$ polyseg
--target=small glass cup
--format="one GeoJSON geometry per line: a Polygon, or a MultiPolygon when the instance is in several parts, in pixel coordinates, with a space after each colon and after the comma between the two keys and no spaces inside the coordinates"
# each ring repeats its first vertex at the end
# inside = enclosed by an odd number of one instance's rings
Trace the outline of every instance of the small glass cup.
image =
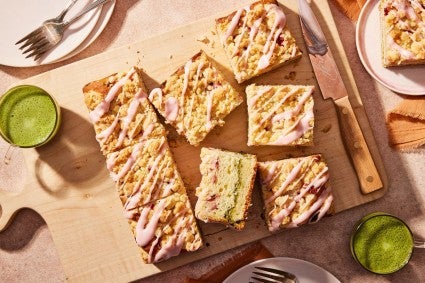
{"type": "Polygon", "coordinates": [[[424,248],[424,241],[415,240],[411,231],[407,224],[399,218],[383,212],[376,212],[367,215],[358,221],[351,236],[350,245],[352,256],[362,267],[371,272],[377,274],[391,274],[403,268],[410,260],[414,248],[424,248]]]}
{"type": "Polygon", "coordinates": [[[4,157],[4,163],[8,164],[16,147],[25,148],[32,148],[41,146],[47,143],[54,137],[58,130],[61,122],[60,106],[53,97],[44,90],[36,86],[30,85],[19,85],[8,90],[0,99],[0,136],[10,144],[4,157]]]}

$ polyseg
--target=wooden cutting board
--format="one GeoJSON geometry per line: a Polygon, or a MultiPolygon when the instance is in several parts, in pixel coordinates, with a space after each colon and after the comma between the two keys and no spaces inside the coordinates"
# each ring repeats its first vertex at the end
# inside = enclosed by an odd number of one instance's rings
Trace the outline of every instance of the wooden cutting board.
{"type": "MultiPolygon", "coordinates": [[[[16,211],[24,207],[32,208],[44,218],[50,230],[61,260],[66,277],[70,281],[107,281],[122,282],[144,277],[188,263],[270,235],[261,216],[261,206],[258,188],[254,192],[253,205],[250,209],[249,221],[244,231],[237,232],[217,224],[200,224],[207,246],[198,252],[184,254],[157,265],[143,264],[131,232],[122,214],[121,203],[106,169],[105,161],[99,150],[92,125],[88,122],[88,113],[83,102],[82,88],[86,83],[106,76],[117,71],[127,70],[135,64],[145,69],[145,81],[150,89],[156,86],[200,49],[204,49],[218,65],[237,89],[243,94],[246,84],[239,85],[235,82],[217,37],[211,32],[214,28],[214,19],[223,13],[154,37],[56,69],[20,82],[40,86],[56,97],[62,107],[63,123],[57,137],[47,145],[40,148],[23,150],[28,171],[24,188],[17,196],[0,192],[2,211],[0,219],[0,231],[4,228],[16,211]],[[211,43],[200,42],[205,36],[211,43]]],[[[315,147],[247,147],[247,116],[245,103],[228,116],[224,127],[213,130],[201,145],[257,154],[260,161],[322,153],[329,164],[332,185],[335,195],[335,211],[339,212],[379,198],[385,194],[387,183],[383,165],[369,125],[327,1],[317,0],[313,7],[327,37],[350,94],[350,99],[385,185],[381,190],[365,195],[360,192],[357,179],[343,146],[339,132],[337,118],[332,102],[323,100],[317,87],[314,95],[316,122],[315,133],[315,147]]],[[[285,1],[288,24],[304,52],[302,59],[248,82],[260,84],[313,84],[317,86],[301,35],[295,1],[285,1]]],[[[169,141],[193,204],[194,190],[200,181],[199,158],[200,147],[192,147],[169,127],[169,141]]]]}

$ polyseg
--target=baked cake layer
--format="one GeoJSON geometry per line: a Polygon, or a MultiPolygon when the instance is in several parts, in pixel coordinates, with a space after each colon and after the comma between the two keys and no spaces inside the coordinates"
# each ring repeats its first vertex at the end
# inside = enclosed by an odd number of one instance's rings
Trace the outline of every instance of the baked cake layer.
{"type": "Polygon", "coordinates": [[[236,78],[239,83],[269,71],[297,58],[301,57],[302,54],[287,26],[286,15],[276,1],[272,0],[262,0],[240,9],[225,17],[220,18],[216,20],[216,28],[236,78]]]}
{"type": "Polygon", "coordinates": [[[312,95],[314,90],[314,86],[290,85],[279,85],[273,86],[269,85],[263,86],[252,84],[246,88],[248,111],[248,145],[311,145],[313,141],[314,113],[313,112],[314,101],[312,95]]]}
{"type": "Polygon", "coordinates": [[[251,195],[256,173],[256,156],[254,155],[237,153],[210,148],[202,148],[201,153],[201,162],[200,169],[202,177],[200,185],[196,190],[196,195],[198,198],[195,208],[195,214],[197,218],[205,222],[219,222],[239,230],[244,228],[249,206],[251,206],[251,195]]]}
{"type": "Polygon", "coordinates": [[[107,156],[107,166],[112,178],[117,184],[120,196],[126,211],[131,214],[131,211],[139,206],[168,196],[176,192],[181,194],[185,194],[185,188],[178,171],[165,137],[158,139],[150,139],[128,147],[117,152],[112,153],[107,156]]]}
{"type": "Polygon", "coordinates": [[[174,126],[179,134],[184,135],[191,145],[198,145],[215,126],[224,124],[224,118],[244,100],[227,81],[225,81],[222,75],[212,64],[205,53],[201,51],[188,61],[185,65],[180,68],[158,88],[151,91],[149,98],[152,103],[158,111],[166,120],[166,122],[174,126]]]}
{"type": "Polygon", "coordinates": [[[420,64],[425,63],[425,0],[381,0],[379,5],[380,9],[381,19],[382,47],[383,65],[387,67],[392,66],[415,64],[420,64]]]}
{"type": "Polygon", "coordinates": [[[120,72],[99,80],[89,83],[83,88],[84,98],[86,104],[90,112],[90,120],[93,122],[96,134],[96,138],[100,145],[102,153],[105,155],[125,147],[150,138],[158,138],[166,135],[165,129],[158,121],[155,111],[148,101],[145,87],[141,77],[141,70],[133,66],[128,72],[120,72]]]}
{"type": "Polygon", "coordinates": [[[175,193],[167,197],[146,205],[138,207],[136,213],[127,216],[137,244],[141,249],[142,258],[148,263],[156,263],[177,255],[182,251],[194,251],[200,248],[203,244],[202,239],[187,196],[186,194],[175,193]]]}
{"type": "Polygon", "coordinates": [[[262,194],[264,202],[266,222],[270,231],[276,231],[281,228],[286,228],[297,227],[303,224],[317,222],[324,216],[332,212],[333,195],[328,181],[329,177],[328,167],[320,155],[306,156],[308,157],[293,158],[276,161],[260,162],[258,163],[262,189],[262,194]]]}

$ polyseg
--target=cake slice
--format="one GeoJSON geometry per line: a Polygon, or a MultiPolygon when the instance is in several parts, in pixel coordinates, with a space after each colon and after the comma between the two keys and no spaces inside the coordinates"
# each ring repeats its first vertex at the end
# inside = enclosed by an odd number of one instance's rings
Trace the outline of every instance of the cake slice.
{"type": "Polygon", "coordinates": [[[226,80],[225,81],[222,75],[212,64],[205,53],[201,51],[191,58],[185,65],[180,68],[158,88],[151,91],[149,99],[161,115],[165,118],[167,123],[171,124],[176,129],[179,134],[184,135],[191,145],[198,145],[215,126],[224,124],[224,118],[233,110],[242,103],[243,99],[226,80]]]}
{"type": "Polygon", "coordinates": [[[269,85],[263,86],[252,84],[246,88],[248,111],[248,145],[311,145],[313,141],[314,113],[313,112],[314,101],[312,95],[314,90],[314,86],[292,85],[279,85],[273,86],[269,85]]]}
{"type": "Polygon", "coordinates": [[[237,153],[209,148],[202,148],[201,153],[201,162],[200,169],[202,177],[201,183],[196,190],[197,202],[195,206],[195,214],[197,218],[205,222],[219,222],[239,230],[244,229],[248,209],[251,204],[251,195],[256,173],[256,162],[257,160],[255,155],[237,153]]]}
{"type": "Polygon", "coordinates": [[[142,140],[166,136],[165,128],[159,123],[156,114],[147,97],[146,90],[141,77],[141,70],[136,67],[132,67],[128,72],[122,72],[114,74],[102,79],[88,83],[83,89],[85,103],[89,110],[90,119],[94,125],[97,140],[100,144],[102,153],[106,155],[130,145],[133,145],[142,140]]]}
{"type": "Polygon", "coordinates": [[[276,1],[272,0],[262,0],[240,9],[222,18],[216,19],[216,28],[236,78],[239,83],[269,71],[297,58],[301,57],[302,54],[287,26],[286,15],[276,1]]]}
{"type": "Polygon", "coordinates": [[[137,244],[141,249],[141,253],[143,260],[147,263],[154,263],[165,260],[173,256],[179,255],[181,251],[194,251],[202,247],[203,243],[197,224],[192,212],[189,200],[186,194],[175,193],[167,197],[143,206],[137,207],[132,214],[125,213],[129,222],[137,244]]]}
{"type": "Polygon", "coordinates": [[[404,65],[417,64],[421,64],[425,63],[425,1],[421,0],[380,0],[379,9],[380,7],[381,23],[383,65],[386,67],[404,65]]]}
{"type": "Polygon", "coordinates": [[[165,137],[158,139],[150,139],[145,141],[141,141],[133,146],[129,146],[119,151],[112,153],[107,156],[107,167],[113,180],[117,183],[118,190],[125,209],[129,214],[134,208],[168,196],[176,192],[181,194],[185,194],[185,188],[170,150],[165,137]]]}
{"type": "Polygon", "coordinates": [[[262,194],[264,202],[266,222],[269,230],[273,232],[283,228],[297,227],[303,224],[317,222],[324,216],[332,212],[333,195],[328,181],[329,177],[328,167],[320,155],[306,156],[308,157],[293,158],[276,161],[259,162],[258,167],[262,188],[262,194]]]}

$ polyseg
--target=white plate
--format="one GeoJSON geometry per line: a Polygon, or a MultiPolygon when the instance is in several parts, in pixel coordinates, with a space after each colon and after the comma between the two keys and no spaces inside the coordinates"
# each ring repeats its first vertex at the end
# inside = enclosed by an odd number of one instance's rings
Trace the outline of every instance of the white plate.
{"type": "Polygon", "coordinates": [[[365,68],[372,77],[388,88],[396,92],[409,95],[425,95],[425,65],[407,66],[395,67],[387,68],[383,67],[381,59],[381,41],[380,16],[378,6],[379,0],[369,0],[364,6],[361,12],[357,23],[356,32],[356,43],[359,56],[365,68]]]}
{"type": "Polygon", "coordinates": [[[226,278],[223,283],[230,283],[249,282],[253,271],[260,271],[255,269],[255,267],[266,267],[280,269],[294,274],[297,278],[298,282],[303,283],[341,283],[335,276],[322,268],[316,265],[306,261],[298,259],[285,257],[277,257],[273,258],[269,258],[256,261],[249,264],[239,269],[226,278]]]}
{"type": "MultiPolygon", "coordinates": [[[[14,43],[39,26],[43,21],[57,16],[64,8],[69,0],[22,0],[16,1],[0,0],[0,4],[2,8],[0,11],[0,24],[2,27],[0,31],[0,64],[19,67],[36,66],[51,63],[56,61],[75,50],[91,33],[95,27],[100,17],[102,8],[100,7],[91,11],[69,26],[64,33],[64,37],[61,43],[43,56],[40,60],[36,62],[32,59],[25,59],[18,47],[14,43]]],[[[71,9],[64,19],[70,19],[91,2],[79,0],[71,9]]]]}
{"type": "Polygon", "coordinates": [[[99,36],[106,26],[110,19],[114,10],[115,5],[116,1],[115,0],[104,4],[102,7],[102,10],[99,19],[96,24],[93,30],[89,35],[77,48],[68,54],[56,60],[55,62],[63,61],[76,55],[82,51],[86,48],[99,36]]]}

